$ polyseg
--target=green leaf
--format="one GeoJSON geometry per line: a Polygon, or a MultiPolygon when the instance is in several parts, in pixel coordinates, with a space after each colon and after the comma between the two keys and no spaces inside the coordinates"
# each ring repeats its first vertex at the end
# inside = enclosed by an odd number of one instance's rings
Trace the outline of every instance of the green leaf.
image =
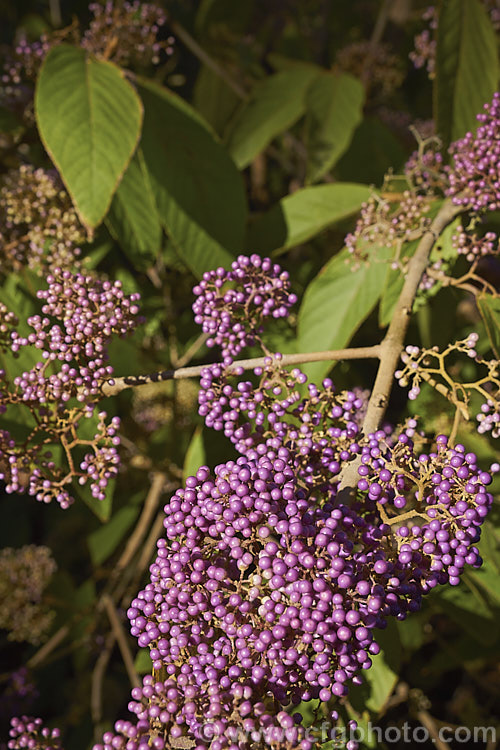
{"type": "Polygon", "coordinates": [[[102,221],[109,207],[112,197],[136,147],[140,135],[142,116],[141,102],[121,70],[111,63],[89,57],[82,48],[62,44],[55,47],[47,54],[41,69],[35,93],[35,109],[38,128],[43,144],[60,173],[82,222],[89,228],[94,228],[102,221]]]}
{"type": "Polygon", "coordinates": [[[24,130],[23,124],[15,114],[7,108],[3,106],[0,106],[0,131],[4,134],[13,134],[20,131],[24,130]]]}
{"type": "MultiPolygon", "coordinates": [[[[304,295],[298,318],[298,351],[303,352],[344,348],[347,345],[355,332],[374,308],[380,297],[386,270],[385,262],[376,261],[359,267],[353,272],[349,252],[345,249],[333,257],[320,273],[308,286],[304,295]]],[[[331,361],[305,364],[302,368],[311,380],[319,380],[324,377],[332,366],[331,361]]]]}
{"type": "Polygon", "coordinates": [[[206,456],[203,438],[203,430],[202,426],[198,426],[195,430],[192,437],[188,448],[185,457],[183,469],[183,481],[190,476],[195,476],[198,469],[206,463],[206,456]]]}
{"type": "Polygon", "coordinates": [[[315,182],[328,172],[350,145],[355,129],[361,121],[364,98],[364,89],[360,81],[350,74],[329,72],[325,71],[316,78],[308,89],[306,103],[306,134],[305,143],[308,155],[307,178],[308,182],[315,182]]]}
{"type": "Polygon", "coordinates": [[[150,656],[149,649],[145,648],[140,649],[135,658],[134,665],[135,671],[139,674],[144,674],[152,672],[152,661],[150,656]]]}
{"type": "Polygon", "coordinates": [[[275,137],[293,125],[305,112],[307,91],[313,80],[317,77],[319,69],[315,66],[303,64],[270,76],[255,86],[250,98],[237,113],[231,124],[226,138],[229,151],[238,167],[242,169],[249,165],[259,153],[263,151],[275,137]]]}
{"type": "Polygon", "coordinates": [[[496,620],[496,614],[491,608],[486,597],[478,587],[469,579],[464,578],[460,586],[456,587],[448,586],[438,591],[433,599],[435,605],[455,621],[471,637],[480,643],[488,645],[496,641],[497,637],[496,620]]]}
{"type": "Polygon", "coordinates": [[[329,226],[357,212],[364,201],[368,200],[373,191],[368,186],[349,183],[336,183],[332,184],[312,186],[304,188],[282,199],[267,212],[255,218],[249,226],[246,243],[247,248],[257,252],[266,253],[279,248],[290,248],[306,241],[318,234],[329,226]]]}
{"type": "Polygon", "coordinates": [[[490,101],[497,88],[499,75],[498,53],[496,35],[484,5],[478,0],[441,0],[437,36],[436,61],[436,72],[433,92],[436,127],[445,148],[453,141],[461,137],[469,130],[474,130],[477,125],[476,116],[482,109],[484,104],[490,101]]]}
{"type": "Polygon", "coordinates": [[[213,128],[218,134],[222,134],[235,111],[242,101],[219,75],[206,66],[202,64],[195,83],[193,95],[193,104],[197,110],[213,128]]]}
{"type": "Polygon", "coordinates": [[[81,499],[97,517],[102,522],[106,522],[110,519],[112,510],[114,492],[116,484],[116,480],[110,479],[105,491],[105,500],[99,500],[92,495],[90,487],[90,482],[83,486],[79,486],[75,493],[75,495],[81,499]]]}
{"type": "Polygon", "coordinates": [[[500,298],[489,295],[484,295],[477,298],[477,305],[484,322],[485,326],[492,349],[497,359],[500,359],[500,298]]]}
{"type": "Polygon", "coordinates": [[[153,264],[161,248],[162,228],[149,177],[141,150],[139,148],[129,165],[115,194],[107,218],[107,223],[112,233],[136,269],[145,270],[153,264]]]}
{"type": "Polygon", "coordinates": [[[354,686],[350,689],[350,701],[354,709],[361,714],[367,709],[375,713],[381,712],[392,693],[398,679],[401,662],[401,644],[397,624],[394,620],[389,620],[385,630],[377,630],[375,634],[376,640],[381,649],[379,654],[371,657],[372,661],[372,666],[362,674],[364,682],[360,687],[354,686]]]}
{"type": "Polygon", "coordinates": [[[201,276],[204,271],[229,264],[243,247],[246,213],[246,201],[242,179],[227,152],[200,115],[179,97],[170,91],[153,83],[141,80],[139,88],[146,111],[141,145],[162,222],[178,253],[196,275],[201,276]]]}
{"type": "Polygon", "coordinates": [[[136,506],[131,507],[127,506],[116,512],[108,523],[97,529],[88,536],[87,541],[93,566],[99,566],[112,555],[116,548],[136,519],[139,513],[140,508],[136,506]]]}
{"type": "Polygon", "coordinates": [[[391,169],[395,172],[402,168],[407,158],[407,153],[399,141],[387,126],[374,116],[366,116],[356,130],[349,148],[335,166],[335,175],[340,180],[350,181],[374,185],[381,185],[388,170],[391,169]]]}

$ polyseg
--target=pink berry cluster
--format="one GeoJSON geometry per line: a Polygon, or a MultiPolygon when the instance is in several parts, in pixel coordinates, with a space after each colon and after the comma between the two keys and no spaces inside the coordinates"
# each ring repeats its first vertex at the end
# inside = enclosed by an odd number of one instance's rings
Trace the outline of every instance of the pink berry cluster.
{"type": "MultiPolygon", "coordinates": [[[[414,37],[414,49],[410,52],[409,56],[414,65],[418,69],[425,68],[431,80],[435,76],[436,54],[437,45],[436,38],[436,33],[438,26],[439,14],[437,6],[429,6],[422,15],[422,20],[426,23],[426,27],[414,37]]],[[[493,28],[497,33],[500,29],[500,6],[497,0],[482,0],[490,18],[493,28]]]]}
{"type": "Polygon", "coordinates": [[[35,645],[44,641],[54,619],[55,613],[44,600],[44,592],[57,568],[49,548],[44,546],[26,545],[20,548],[5,547],[0,552],[0,628],[7,630],[9,641],[25,641],[35,645]]]}
{"type": "Polygon", "coordinates": [[[430,223],[430,219],[427,215],[430,208],[430,203],[428,199],[414,190],[405,190],[401,198],[395,201],[382,196],[375,195],[362,206],[360,217],[353,232],[348,234],[345,239],[345,245],[354,256],[363,258],[366,254],[373,251],[373,246],[386,247],[399,247],[404,243],[419,237],[430,223]]]}
{"type": "Polygon", "coordinates": [[[89,9],[93,16],[88,28],[82,36],[81,45],[92,53],[112,60],[120,66],[138,65],[143,67],[160,63],[161,53],[170,56],[173,52],[174,39],[170,36],[161,40],[158,35],[167,22],[167,16],[163,8],[153,3],[144,3],[137,0],[127,0],[121,3],[109,0],[103,3],[94,2],[89,5],[89,9]]]}
{"type": "Polygon", "coordinates": [[[10,739],[7,744],[8,750],[51,750],[61,750],[60,735],[59,729],[56,728],[52,729],[44,726],[41,719],[25,716],[11,719],[11,728],[9,732],[10,739]]]}
{"type": "Polygon", "coordinates": [[[421,147],[412,154],[405,165],[404,172],[411,184],[418,190],[430,194],[436,193],[441,194],[447,185],[447,180],[444,165],[443,157],[439,150],[439,141],[435,137],[431,137],[421,143],[421,147]]]}
{"type": "Polygon", "coordinates": [[[195,287],[193,291],[196,297],[193,307],[195,320],[210,337],[207,342],[208,346],[221,346],[224,361],[228,361],[239,353],[241,349],[254,343],[262,330],[262,322],[268,317],[278,318],[287,316],[290,306],[296,302],[296,296],[289,291],[289,275],[268,258],[262,259],[259,255],[245,256],[241,255],[233,262],[230,272],[222,268],[204,274],[200,284],[195,287]]]}
{"type": "Polygon", "coordinates": [[[0,253],[2,257],[2,272],[28,266],[43,275],[59,266],[71,268],[78,264],[77,258],[80,254],[79,244],[85,241],[86,233],[78,218],[69,196],[55,170],[47,171],[27,164],[7,172],[2,178],[0,185],[0,253]]]}
{"type": "Polygon", "coordinates": [[[498,255],[500,251],[500,246],[498,237],[494,232],[488,231],[481,237],[474,233],[465,231],[463,226],[459,225],[452,237],[452,243],[458,255],[464,255],[468,261],[472,263],[483,257],[488,256],[498,255]]]}
{"type": "Polygon", "coordinates": [[[391,49],[389,45],[382,43],[373,44],[370,40],[360,40],[348,44],[340,49],[336,56],[336,64],[342,70],[350,73],[364,81],[370,98],[387,98],[402,85],[405,73],[400,59],[391,49]]]}
{"type": "Polygon", "coordinates": [[[437,9],[433,6],[429,6],[423,14],[422,19],[428,26],[415,36],[414,41],[414,49],[410,52],[409,56],[416,69],[426,68],[428,74],[430,78],[434,77],[435,70],[436,42],[434,35],[438,25],[438,16],[437,9]]]}
{"type": "Polygon", "coordinates": [[[103,2],[92,2],[89,6],[91,18],[88,28],[83,33],[75,23],[61,30],[43,34],[37,41],[29,42],[24,36],[18,41],[4,65],[0,78],[0,104],[15,112],[29,125],[34,123],[33,102],[34,85],[41,66],[47,54],[53,47],[65,42],[81,46],[92,54],[114,62],[123,67],[135,66],[148,67],[159,63],[162,55],[171,56],[174,50],[174,38],[164,33],[167,17],[164,9],[155,3],[144,3],[137,0],[128,0],[121,2],[107,0],[103,2]]]}
{"type": "Polygon", "coordinates": [[[75,274],[58,268],[47,277],[48,288],[37,293],[38,298],[44,300],[40,315],[31,316],[27,322],[32,330],[26,337],[15,332],[11,334],[11,350],[16,354],[27,346],[40,350],[42,360],[31,369],[15,378],[19,398],[26,402],[44,403],[59,400],[64,403],[74,396],[80,403],[99,396],[102,383],[112,376],[113,370],[108,363],[108,346],[113,336],[125,336],[133,330],[137,322],[139,294],[125,295],[120,282],[100,281],[89,275],[75,274]],[[59,364],[55,372],[50,373],[51,365],[59,364]]]}
{"type": "Polygon", "coordinates": [[[116,416],[106,425],[107,412],[99,412],[93,433],[89,438],[87,420],[92,420],[96,411],[96,404],[102,397],[102,384],[112,378],[113,369],[108,360],[108,347],[113,337],[130,334],[140,321],[137,294],[126,295],[119,283],[56,269],[47,278],[48,288],[38,292],[38,298],[43,301],[41,313],[30,317],[27,321],[30,331],[22,334],[15,330],[10,331],[10,353],[16,356],[30,354],[34,363],[30,369],[22,371],[9,380],[5,372],[0,370],[0,411],[6,412],[14,418],[21,408],[32,414],[34,426],[28,437],[19,442],[6,430],[0,431],[0,477],[9,493],[26,491],[40,501],[46,503],[54,499],[65,509],[74,501],[69,487],[75,478],[82,485],[89,481],[92,495],[103,501],[108,483],[117,474],[119,462],[117,450],[120,440],[117,434],[119,420],[116,416]],[[64,449],[65,468],[53,461],[50,445],[58,441],[64,449]]]}
{"type": "Polygon", "coordinates": [[[496,92],[491,102],[484,105],[484,112],[477,115],[479,125],[476,133],[468,132],[463,138],[450,145],[452,162],[448,172],[449,187],[446,191],[456,205],[480,214],[485,212],[498,210],[500,203],[500,176],[498,170],[498,165],[500,158],[500,93],[496,92]]]}
{"type": "Polygon", "coordinates": [[[2,302],[0,302],[0,350],[5,351],[10,348],[11,340],[11,334],[18,325],[19,321],[16,315],[8,309],[6,305],[2,302]]]}

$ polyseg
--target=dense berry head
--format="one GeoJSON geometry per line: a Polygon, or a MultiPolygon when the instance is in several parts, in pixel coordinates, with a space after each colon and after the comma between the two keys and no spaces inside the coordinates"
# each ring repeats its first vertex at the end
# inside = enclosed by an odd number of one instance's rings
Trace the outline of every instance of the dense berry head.
{"type": "Polygon", "coordinates": [[[498,164],[500,160],[500,93],[495,93],[491,102],[484,105],[484,111],[476,116],[479,124],[476,133],[470,132],[450,146],[452,161],[449,171],[449,188],[447,192],[455,204],[479,213],[498,210],[500,203],[500,178],[498,170],[498,164]]]}
{"type": "Polygon", "coordinates": [[[2,235],[0,239],[0,252],[3,258],[2,271],[28,266],[43,274],[60,265],[71,269],[78,265],[77,259],[80,253],[78,245],[85,241],[86,233],[78,218],[69,196],[55,170],[34,169],[31,165],[22,165],[17,169],[10,170],[3,176],[0,188],[0,219],[2,227],[2,235]]]}
{"type": "Polygon", "coordinates": [[[47,503],[55,499],[63,509],[69,507],[75,499],[70,486],[75,480],[84,486],[90,479],[90,491],[95,498],[103,500],[110,480],[116,476],[119,464],[119,418],[113,417],[108,423],[106,412],[98,412],[97,403],[102,396],[102,385],[112,377],[113,369],[108,360],[108,347],[113,337],[129,334],[140,321],[137,305],[139,294],[126,295],[120,283],[56,268],[47,278],[48,288],[37,293],[42,302],[41,313],[30,317],[27,322],[32,331],[24,335],[9,328],[13,321],[4,311],[0,324],[1,342],[9,335],[9,352],[15,356],[29,348],[39,359],[31,368],[14,376],[10,383],[5,371],[0,370],[0,412],[23,410],[31,412],[37,425],[22,443],[17,444],[7,430],[0,431],[0,476],[8,493],[27,492],[41,502],[47,503]],[[56,441],[63,446],[63,459],[55,462],[49,446],[56,441]],[[89,421],[94,418],[94,431],[89,430],[89,421]]]}
{"type": "Polygon", "coordinates": [[[94,54],[110,59],[120,66],[127,67],[131,65],[147,66],[159,63],[161,53],[170,56],[173,52],[174,39],[170,36],[160,40],[159,33],[168,20],[164,9],[154,3],[144,3],[137,0],[127,0],[121,3],[108,0],[103,3],[93,1],[88,8],[94,16],[82,38],[82,46],[94,54]]]}
{"type": "Polygon", "coordinates": [[[401,85],[404,79],[404,70],[400,58],[393,53],[389,45],[382,43],[374,43],[369,40],[359,40],[351,43],[341,48],[336,57],[336,63],[341,70],[351,73],[358,78],[362,79],[370,97],[388,98],[401,85]]]}
{"type": "Polygon", "coordinates": [[[401,200],[394,201],[375,194],[370,200],[363,204],[360,217],[357,222],[354,232],[348,234],[345,239],[345,244],[348,249],[356,258],[363,259],[373,253],[373,246],[386,247],[395,247],[420,235],[430,223],[430,219],[427,215],[431,206],[428,198],[418,193],[413,189],[404,190],[401,200]]]}
{"type": "Polygon", "coordinates": [[[193,290],[196,297],[193,307],[195,320],[210,337],[207,342],[208,346],[221,346],[224,361],[229,362],[246,346],[253,344],[262,330],[263,321],[267,318],[279,318],[288,316],[290,307],[296,302],[296,296],[289,291],[290,286],[288,274],[270,260],[256,255],[249,256],[240,256],[233,262],[230,272],[222,268],[204,274],[201,282],[193,290]]]}
{"type": "Polygon", "coordinates": [[[34,644],[42,642],[53,620],[54,614],[43,601],[43,593],[56,569],[56,564],[48,548],[42,546],[28,545],[17,549],[5,548],[0,551],[0,627],[9,631],[8,638],[13,641],[27,641],[34,644]]]}

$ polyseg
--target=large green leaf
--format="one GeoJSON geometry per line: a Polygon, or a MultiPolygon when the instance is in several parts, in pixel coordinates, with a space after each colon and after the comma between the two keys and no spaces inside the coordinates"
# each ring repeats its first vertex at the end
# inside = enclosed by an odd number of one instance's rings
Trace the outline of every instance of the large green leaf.
{"type": "Polygon", "coordinates": [[[312,82],[318,75],[319,67],[303,64],[280,72],[270,76],[261,83],[257,84],[248,102],[243,105],[230,125],[227,140],[228,148],[238,167],[242,169],[249,165],[260,152],[278,135],[294,124],[305,112],[307,91],[312,82]]]}
{"type": "Polygon", "coordinates": [[[142,108],[139,97],[120,69],[111,63],[89,57],[82,48],[62,44],[53,48],[46,57],[40,72],[35,95],[35,108],[38,127],[42,141],[62,177],[83,223],[91,229],[100,223],[108,210],[112,197],[137,145],[141,130],[142,108]]]}
{"type": "Polygon", "coordinates": [[[497,615],[495,611],[491,606],[489,601],[483,590],[478,588],[470,578],[464,578],[460,586],[456,587],[448,586],[440,589],[432,600],[436,606],[442,610],[476,641],[487,645],[497,641],[497,630],[495,626],[497,615]]]}
{"type": "Polygon", "coordinates": [[[389,168],[395,172],[402,169],[408,155],[399,140],[381,120],[373,116],[366,116],[356,129],[348,149],[335,166],[335,175],[340,180],[346,180],[374,185],[381,185],[389,168]]]}
{"type": "Polygon", "coordinates": [[[143,270],[153,263],[161,248],[162,228],[148,173],[141,150],[139,148],[129,165],[115,194],[107,218],[107,222],[112,233],[116,237],[124,251],[130,259],[136,269],[143,270]]]}
{"type": "Polygon", "coordinates": [[[476,117],[486,102],[490,101],[498,86],[499,70],[497,44],[496,36],[487,12],[480,0],[441,0],[437,36],[436,63],[436,73],[434,85],[434,107],[437,130],[446,148],[453,141],[463,136],[466,132],[475,128],[477,124],[476,117]]]}
{"type": "Polygon", "coordinates": [[[99,566],[113,554],[118,545],[137,518],[140,508],[136,506],[126,506],[117,511],[109,521],[109,522],[95,530],[88,536],[87,541],[93,566],[99,566]]]}
{"type": "Polygon", "coordinates": [[[257,217],[249,226],[246,243],[247,248],[265,253],[280,248],[289,248],[305,242],[329,226],[357,212],[364,201],[368,200],[372,192],[368,186],[348,183],[334,183],[330,184],[306,187],[282,199],[267,212],[257,217]]]}
{"type": "Polygon", "coordinates": [[[360,81],[350,74],[325,72],[316,78],[308,89],[306,101],[306,136],[305,143],[308,155],[307,178],[309,182],[316,182],[330,169],[348,148],[356,128],[361,121],[364,96],[364,89],[360,81]]]}
{"type": "MultiPolygon", "coordinates": [[[[376,261],[359,267],[355,271],[349,261],[350,253],[345,249],[333,257],[320,273],[307,287],[298,316],[298,352],[308,352],[342,348],[347,345],[358,328],[374,308],[380,297],[387,268],[386,263],[376,261]]],[[[317,362],[301,366],[311,380],[321,380],[332,366],[332,362],[317,362]]]]}
{"type": "Polygon", "coordinates": [[[145,110],[145,118],[141,145],[153,188],[161,220],[168,234],[182,258],[198,277],[205,271],[220,265],[227,265],[242,248],[246,216],[246,201],[242,179],[229,155],[200,115],[178,96],[159,85],[142,80],[139,87],[145,110]]]}
{"type": "Polygon", "coordinates": [[[492,349],[496,357],[500,359],[500,298],[486,294],[477,298],[477,302],[478,308],[483,319],[492,349]]]}
{"type": "Polygon", "coordinates": [[[219,75],[206,65],[202,65],[197,77],[193,93],[193,104],[196,109],[214,129],[217,133],[222,135],[230,119],[242,101],[237,95],[219,75]]]}
{"type": "Polygon", "coordinates": [[[363,674],[364,684],[359,687],[354,686],[350,692],[350,700],[354,709],[361,713],[367,709],[375,713],[379,713],[387,702],[398,680],[401,661],[401,644],[397,624],[394,620],[389,620],[386,630],[376,630],[374,635],[381,649],[380,653],[372,657],[372,666],[363,674]]]}
{"type": "Polygon", "coordinates": [[[194,432],[186,452],[183,468],[183,480],[185,481],[187,477],[196,475],[197,470],[206,463],[206,456],[203,438],[203,430],[202,426],[197,426],[194,432]]]}

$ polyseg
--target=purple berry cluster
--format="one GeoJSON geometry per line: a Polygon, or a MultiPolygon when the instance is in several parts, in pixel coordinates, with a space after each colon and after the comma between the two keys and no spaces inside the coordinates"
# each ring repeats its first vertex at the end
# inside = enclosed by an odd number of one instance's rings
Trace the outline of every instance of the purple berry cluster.
{"type": "Polygon", "coordinates": [[[358,489],[368,493],[368,498],[380,505],[382,518],[389,524],[397,524],[396,537],[399,564],[408,568],[423,594],[440,583],[458,584],[465,564],[480,567],[481,561],[476,545],[480,536],[480,528],[494,499],[487,489],[492,480],[491,475],[478,467],[476,454],[466,451],[463,445],[449,446],[447,436],[438,435],[436,451],[418,455],[410,438],[403,432],[393,448],[387,451],[374,435],[363,449],[359,474],[358,489]]]}
{"type": "Polygon", "coordinates": [[[170,36],[162,40],[158,38],[159,31],[164,27],[167,21],[167,16],[163,8],[153,3],[144,3],[137,0],[127,0],[123,3],[107,0],[103,3],[94,2],[89,5],[89,9],[93,16],[88,28],[82,36],[81,45],[92,53],[112,60],[117,64],[124,67],[135,65],[143,67],[159,63],[161,54],[169,55],[173,53],[174,38],[170,36]]]}
{"type": "Polygon", "coordinates": [[[40,315],[31,316],[27,322],[32,330],[26,337],[15,332],[11,333],[11,348],[13,353],[17,353],[27,346],[40,350],[42,360],[29,371],[24,372],[14,379],[18,400],[42,404],[55,401],[66,402],[73,396],[80,402],[86,402],[99,396],[103,382],[112,376],[113,370],[109,364],[107,348],[113,336],[124,336],[131,332],[137,324],[139,294],[125,295],[120,282],[100,281],[89,275],[76,274],[56,268],[47,278],[48,288],[37,293],[38,298],[44,301],[40,315]],[[54,372],[49,372],[56,363],[60,363],[54,372]]]}
{"type": "Polygon", "coordinates": [[[416,69],[426,68],[429,78],[433,78],[435,73],[436,42],[434,35],[438,25],[438,16],[437,9],[433,6],[429,6],[423,14],[422,19],[428,26],[415,36],[414,41],[414,49],[410,52],[409,56],[416,69]]]}
{"type": "MultiPolygon", "coordinates": [[[[371,665],[371,657],[378,653],[377,630],[386,626],[388,616],[402,620],[420,608],[423,595],[441,583],[457,584],[465,565],[478,566],[481,562],[477,548],[481,525],[491,505],[490,475],[478,468],[476,457],[461,446],[449,446],[445,436],[439,436],[434,451],[419,454],[412,440],[417,425],[413,419],[399,435],[388,428],[363,437],[359,416],[367,401],[356,391],[336,393],[330,378],[315,386],[296,368],[289,373],[278,354],[267,357],[248,380],[232,357],[249,341],[256,342],[263,318],[261,311],[240,316],[247,299],[265,301],[262,291],[284,276],[271,261],[245,259],[239,285],[232,276],[229,296],[222,287],[229,275],[221,270],[206,275],[196,292],[195,313],[198,321],[224,351],[224,362],[203,369],[198,407],[207,425],[226,434],[240,455],[211,469],[203,465],[165,505],[164,531],[147,585],[132,601],[127,614],[139,646],[150,650],[154,675],[133,691],[129,708],[137,720],[118,722],[97,749],[141,748],[152,742],[160,750],[183,735],[199,749],[247,748],[250,736],[277,746],[310,750],[315,741],[305,734],[300,713],[292,709],[303,701],[319,699],[333,723],[338,719],[336,703],[371,665]],[[357,487],[349,505],[339,491],[340,469],[352,461],[359,463],[357,487]],[[258,283],[248,284],[250,263],[259,270],[258,283]]],[[[287,314],[282,285],[277,287],[281,310],[275,317],[287,314]]]]}
{"type": "Polygon", "coordinates": [[[13,715],[18,715],[23,714],[30,710],[35,700],[39,697],[39,693],[34,683],[33,678],[26,667],[21,667],[10,673],[0,696],[0,720],[10,719],[13,715]]]}
{"type": "Polygon", "coordinates": [[[482,237],[478,237],[475,233],[465,231],[463,226],[459,225],[452,237],[452,243],[458,255],[464,255],[469,262],[473,263],[483,257],[488,256],[498,255],[500,251],[500,246],[498,237],[495,233],[490,231],[485,233],[482,237]]]}
{"type": "Polygon", "coordinates": [[[47,503],[54,499],[65,509],[74,501],[69,486],[75,478],[82,485],[89,481],[92,495],[103,501],[109,480],[116,476],[119,464],[117,449],[120,440],[117,434],[119,420],[116,416],[106,425],[106,412],[99,412],[92,436],[83,438],[83,434],[88,434],[87,420],[93,420],[97,402],[102,398],[102,384],[112,378],[113,369],[108,360],[108,347],[113,337],[130,334],[140,321],[137,294],[126,295],[119,283],[56,269],[47,278],[48,288],[37,293],[43,303],[41,313],[30,317],[27,322],[31,331],[22,335],[16,330],[10,330],[10,352],[15,356],[28,352],[37,359],[30,369],[20,372],[9,381],[5,372],[0,370],[0,411],[9,411],[15,419],[16,410],[24,408],[33,414],[35,425],[28,438],[18,444],[6,429],[0,432],[0,478],[4,481],[7,492],[27,492],[41,502],[47,503]],[[60,467],[53,459],[49,446],[58,441],[64,449],[66,468],[60,467]]]}
{"type": "Polygon", "coordinates": [[[61,750],[60,735],[59,729],[55,728],[53,729],[43,726],[42,719],[25,716],[11,719],[11,728],[9,732],[9,740],[6,747],[10,750],[24,750],[27,748],[30,750],[61,750]]]}
{"type": "Polygon", "coordinates": [[[452,160],[448,175],[449,187],[446,191],[455,204],[480,214],[485,212],[498,210],[500,203],[500,179],[498,168],[500,157],[500,93],[496,92],[490,103],[484,105],[484,112],[477,115],[479,125],[476,133],[468,132],[463,138],[450,145],[452,160]]]}
{"type": "MultiPolygon", "coordinates": [[[[437,6],[429,6],[423,14],[421,19],[426,23],[426,27],[414,37],[414,49],[410,52],[409,56],[416,69],[426,68],[429,78],[433,79],[435,74],[436,54],[437,45],[435,36],[438,25],[439,12],[437,6]]],[[[500,29],[500,7],[497,0],[481,0],[488,13],[493,27],[497,33],[500,29]]]]}
{"type": "Polygon", "coordinates": [[[204,274],[200,284],[195,287],[193,291],[196,297],[193,307],[195,322],[202,326],[202,330],[210,336],[207,346],[221,346],[224,364],[246,347],[253,344],[258,338],[264,319],[286,317],[289,309],[296,301],[296,296],[289,291],[289,278],[287,273],[269,259],[254,255],[249,257],[241,255],[233,262],[230,272],[222,268],[204,274]]]}
{"type": "Polygon", "coordinates": [[[30,42],[24,37],[19,40],[9,54],[0,76],[0,103],[21,117],[27,125],[34,125],[33,95],[35,83],[41,66],[47,54],[54,46],[64,43],[79,45],[94,55],[114,62],[122,67],[137,66],[143,68],[158,64],[163,56],[172,56],[174,49],[174,37],[163,33],[168,17],[163,8],[154,3],[144,3],[137,0],[128,0],[121,2],[107,0],[103,2],[92,2],[89,6],[91,17],[89,26],[83,33],[77,24],[73,23],[66,28],[44,34],[37,40],[30,42]]]}

